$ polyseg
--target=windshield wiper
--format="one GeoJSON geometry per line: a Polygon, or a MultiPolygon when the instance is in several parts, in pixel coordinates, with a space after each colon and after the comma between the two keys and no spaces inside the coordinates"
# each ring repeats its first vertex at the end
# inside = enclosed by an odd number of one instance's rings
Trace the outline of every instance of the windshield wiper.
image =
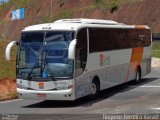
{"type": "Polygon", "coordinates": [[[34,64],[31,70],[28,74],[27,78],[28,80],[32,80],[31,74],[32,74],[34,69],[36,68],[41,68],[41,66],[39,66],[39,59],[37,59],[37,60],[34,64]],[[39,67],[37,67],[37,66],[38,66],[39,67]]]}
{"type": "Polygon", "coordinates": [[[42,61],[41,59],[42,63],[41,66],[43,67],[41,68],[43,73],[44,69],[45,71],[46,63],[46,57],[49,51],[49,49],[44,45],[43,44],[43,48],[42,51],[43,49],[42,57],[42,61]],[[45,51],[45,49],[46,49],[46,50],[45,51]]]}
{"type": "Polygon", "coordinates": [[[41,49],[40,51],[36,51],[38,52],[37,59],[33,66],[28,74],[27,79],[30,80],[32,79],[31,74],[32,74],[34,69],[37,68],[41,68],[43,67],[39,65],[39,61],[41,60],[39,56],[41,55],[41,49]]]}
{"type": "Polygon", "coordinates": [[[28,80],[32,80],[31,74],[33,73],[33,71],[35,68],[41,68],[41,70],[40,70],[40,75],[42,77],[42,72],[44,71],[45,68],[45,65],[46,63],[45,63],[46,62],[45,59],[46,59],[46,55],[47,53],[45,54],[45,50],[44,49],[45,46],[43,45],[41,48],[40,51],[38,51],[38,53],[39,55],[37,55],[38,56],[38,58],[34,64],[31,70],[29,73],[27,77],[28,78],[28,80]],[[38,62],[41,61],[41,63],[38,62]],[[39,59],[39,58],[41,58],[39,59]],[[39,57],[40,56],[40,57],[39,57]]]}

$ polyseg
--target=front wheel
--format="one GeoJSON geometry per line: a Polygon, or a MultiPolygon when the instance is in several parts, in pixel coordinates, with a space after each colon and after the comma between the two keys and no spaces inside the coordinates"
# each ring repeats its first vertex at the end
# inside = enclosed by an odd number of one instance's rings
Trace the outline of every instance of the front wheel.
{"type": "Polygon", "coordinates": [[[98,95],[100,90],[100,86],[98,82],[99,81],[93,80],[91,86],[90,90],[91,92],[90,96],[88,97],[91,99],[95,99],[98,95]]]}

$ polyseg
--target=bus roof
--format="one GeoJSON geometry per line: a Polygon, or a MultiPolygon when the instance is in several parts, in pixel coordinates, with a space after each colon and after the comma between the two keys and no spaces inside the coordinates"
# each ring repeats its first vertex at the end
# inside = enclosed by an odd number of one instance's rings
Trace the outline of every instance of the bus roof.
{"type": "Polygon", "coordinates": [[[121,23],[115,22],[117,21],[107,20],[93,19],[89,19],[80,18],[76,19],[64,19],[58,20],[52,23],[40,24],[27,27],[22,31],[47,31],[51,30],[70,31],[76,30],[75,31],[81,28],[85,27],[89,27],[104,28],[122,28],[139,29],[149,29],[149,27],[144,25],[128,25],[121,23]]]}

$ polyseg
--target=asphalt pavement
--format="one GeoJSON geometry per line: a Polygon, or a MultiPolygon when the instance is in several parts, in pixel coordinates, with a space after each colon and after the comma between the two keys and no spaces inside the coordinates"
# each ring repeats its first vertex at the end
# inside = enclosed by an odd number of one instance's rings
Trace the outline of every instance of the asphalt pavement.
{"type": "MultiPolygon", "coordinates": [[[[8,115],[18,115],[20,120],[22,119],[25,120],[30,119],[30,120],[34,119],[39,120],[43,119],[50,120],[57,120],[64,119],[68,120],[72,119],[77,120],[77,119],[82,120],[86,120],[90,118],[94,120],[102,119],[106,119],[104,115],[113,114],[129,114],[159,114],[160,112],[160,68],[154,68],[150,74],[143,78],[141,82],[138,84],[134,84],[134,82],[130,82],[102,91],[99,96],[96,100],[90,100],[87,98],[83,98],[72,102],[62,101],[53,101],[31,100],[25,100],[19,99],[8,101],[0,102],[0,113],[2,114],[1,118],[3,119],[4,118],[8,115]]],[[[16,117],[14,116],[9,116],[12,117],[16,117]]]]}

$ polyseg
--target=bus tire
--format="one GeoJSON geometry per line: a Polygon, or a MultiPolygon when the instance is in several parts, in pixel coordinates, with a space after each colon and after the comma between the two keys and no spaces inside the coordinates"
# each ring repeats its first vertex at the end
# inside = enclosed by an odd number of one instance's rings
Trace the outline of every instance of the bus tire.
{"type": "Polygon", "coordinates": [[[100,84],[98,80],[96,79],[95,78],[92,82],[91,87],[91,93],[89,97],[90,99],[95,100],[93,99],[97,98],[98,95],[100,91],[100,84]]]}
{"type": "Polygon", "coordinates": [[[141,68],[139,66],[136,72],[136,74],[135,83],[138,84],[141,80],[141,68]]]}

